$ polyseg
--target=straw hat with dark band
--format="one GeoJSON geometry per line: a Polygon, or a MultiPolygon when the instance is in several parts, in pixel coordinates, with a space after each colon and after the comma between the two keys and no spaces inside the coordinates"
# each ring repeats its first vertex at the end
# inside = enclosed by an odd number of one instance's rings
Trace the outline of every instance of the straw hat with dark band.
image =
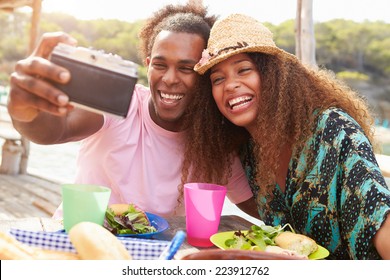
{"type": "Polygon", "coordinates": [[[273,40],[273,35],[271,31],[258,21],[248,16],[240,14],[233,14],[225,18],[217,21],[212,27],[208,44],[207,49],[203,51],[201,60],[195,65],[194,70],[200,74],[204,74],[209,69],[213,66],[233,55],[244,52],[258,52],[276,55],[280,55],[292,58],[297,58],[291,54],[284,51],[276,46],[273,40]]]}

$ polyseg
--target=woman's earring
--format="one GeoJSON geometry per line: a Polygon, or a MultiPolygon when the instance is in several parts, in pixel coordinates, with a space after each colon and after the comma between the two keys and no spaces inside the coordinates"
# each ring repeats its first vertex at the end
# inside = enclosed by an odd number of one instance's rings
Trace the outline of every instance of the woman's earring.
{"type": "Polygon", "coordinates": [[[225,117],[223,115],[222,118],[221,124],[224,125],[225,123],[225,117]]]}

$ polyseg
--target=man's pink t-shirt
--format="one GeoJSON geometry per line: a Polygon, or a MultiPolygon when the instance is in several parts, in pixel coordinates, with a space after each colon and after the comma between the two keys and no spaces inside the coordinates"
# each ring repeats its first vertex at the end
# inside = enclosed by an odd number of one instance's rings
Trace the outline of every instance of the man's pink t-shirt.
{"type": "MultiPolygon", "coordinates": [[[[174,215],[184,215],[184,208],[181,204],[177,209],[178,187],[181,181],[181,168],[183,152],[183,132],[173,132],[165,130],[153,122],[150,116],[148,104],[150,97],[150,90],[144,86],[136,85],[127,117],[123,119],[105,115],[104,125],[98,132],[82,141],[77,161],[78,166],[75,183],[97,184],[112,188],[110,203],[133,203],[145,211],[166,217],[174,215]]],[[[235,204],[242,202],[253,196],[248,183],[244,171],[238,158],[234,161],[233,174],[229,181],[227,197],[235,204]]],[[[55,216],[62,215],[58,212],[55,216]]]]}

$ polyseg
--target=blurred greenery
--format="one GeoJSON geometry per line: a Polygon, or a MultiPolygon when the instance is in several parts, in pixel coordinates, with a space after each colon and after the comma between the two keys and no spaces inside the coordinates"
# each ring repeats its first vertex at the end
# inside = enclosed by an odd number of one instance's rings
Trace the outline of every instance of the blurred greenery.
{"type": "Polygon", "coordinates": [[[348,80],[364,81],[368,81],[369,80],[369,76],[365,74],[355,71],[342,71],[337,73],[337,77],[341,79],[348,80]]]}
{"type": "MultiPolygon", "coordinates": [[[[338,19],[325,22],[315,23],[316,53],[316,59],[318,65],[340,73],[341,78],[370,80],[375,81],[379,79],[390,80],[390,24],[379,21],[356,22],[349,20],[338,19]]],[[[126,59],[131,60],[140,65],[139,78],[140,83],[147,85],[146,70],[140,58],[138,50],[138,33],[144,21],[129,22],[117,20],[80,20],[70,15],[58,13],[42,13],[40,27],[40,33],[55,31],[64,31],[75,37],[81,46],[91,47],[104,50],[110,53],[115,53],[126,59]]],[[[0,84],[7,84],[11,72],[16,61],[28,56],[30,14],[16,12],[12,14],[0,12],[0,84]]],[[[289,20],[277,25],[265,23],[272,30],[277,45],[289,52],[295,53],[295,20],[289,20]]]]}
{"type": "MultiPolygon", "coordinates": [[[[90,47],[110,53],[114,53],[119,55],[123,58],[135,62],[140,66],[138,82],[147,86],[146,70],[140,58],[138,50],[138,34],[140,29],[144,22],[142,21],[132,23],[116,20],[88,20],[90,21],[79,20],[70,15],[59,13],[43,13],[41,17],[40,26],[39,30],[40,34],[47,32],[63,31],[68,33],[77,39],[80,46],[90,47]]],[[[28,55],[29,38],[30,16],[29,14],[18,12],[12,14],[0,12],[0,84],[7,85],[9,79],[9,75],[13,70],[15,62],[22,59],[28,55]]]]}

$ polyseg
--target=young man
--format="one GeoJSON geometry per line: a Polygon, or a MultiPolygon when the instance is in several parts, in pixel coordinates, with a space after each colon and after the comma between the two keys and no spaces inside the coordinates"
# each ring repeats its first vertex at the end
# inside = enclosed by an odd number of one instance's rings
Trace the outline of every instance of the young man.
{"type": "MultiPolygon", "coordinates": [[[[37,48],[31,56],[18,62],[11,78],[11,88],[8,109],[16,129],[30,140],[40,144],[54,144],[82,140],[78,161],[77,183],[100,184],[112,188],[110,203],[134,203],[142,209],[163,216],[184,215],[184,208],[181,202],[181,173],[185,135],[184,131],[189,107],[199,88],[199,78],[193,69],[206,45],[210,29],[216,18],[206,16],[207,12],[204,8],[188,4],[175,6],[169,5],[156,12],[147,22],[141,33],[141,43],[143,54],[148,70],[149,89],[140,85],[136,85],[127,117],[122,120],[94,113],[70,106],[68,96],[54,87],[51,82],[66,83],[72,78],[67,70],[51,63],[48,59],[53,48],[60,42],[75,45],[75,40],[66,34],[62,33],[45,34],[37,48]]],[[[227,187],[229,199],[245,211],[256,215],[256,209],[248,183],[239,160],[235,159],[227,187]]]]}

